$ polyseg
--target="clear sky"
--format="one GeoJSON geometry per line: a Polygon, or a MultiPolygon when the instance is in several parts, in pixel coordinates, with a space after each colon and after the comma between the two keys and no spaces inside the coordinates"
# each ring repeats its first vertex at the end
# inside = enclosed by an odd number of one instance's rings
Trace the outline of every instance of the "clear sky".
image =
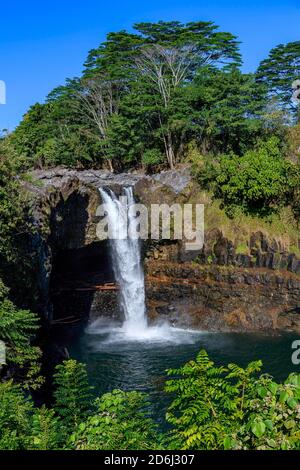
{"type": "Polygon", "coordinates": [[[47,94],[55,87],[64,83],[66,77],[78,76],[82,70],[82,66],[88,51],[104,40],[107,32],[130,28],[133,23],[142,21],[177,20],[184,22],[200,20],[211,20],[220,26],[220,30],[229,31],[239,37],[244,61],[244,71],[254,71],[261,59],[265,58],[271,48],[278,44],[300,39],[300,0],[104,0],[48,0],[6,1],[0,4],[0,80],[6,81],[7,91],[7,105],[0,105],[0,129],[7,128],[11,130],[16,126],[30,105],[38,101],[42,102],[47,94]]]}

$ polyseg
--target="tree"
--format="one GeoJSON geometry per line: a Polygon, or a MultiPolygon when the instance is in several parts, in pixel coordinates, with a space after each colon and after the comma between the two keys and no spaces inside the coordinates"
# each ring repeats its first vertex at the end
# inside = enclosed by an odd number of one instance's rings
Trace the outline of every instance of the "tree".
{"type": "MultiPolygon", "coordinates": [[[[148,126],[148,133],[163,148],[168,164],[172,169],[178,156],[177,135],[182,132],[183,122],[179,121],[177,116],[179,89],[192,80],[198,68],[205,65],[221,66],[229,62],[240,63],[240,56],[238,52],[238,44],[234,35],[217,31],[217,27],[211,22],[198,22],[183,24],[179,22],[161,22],[155,23],[139,23],[133,26],[138,34],[130,34],[123,31],[109,34],[107,40],[98,49],[90,51],[83,77],[99,79],[105,75],[106,79],[117,80],[119,85],[120,110],[122,114],[122,99],[135,104],[133,111],[139,118],[133,117],[138,124],[134,129],[134,133],[139,133],[138,128],[140,124],[144,128],[148,126]],[[140,110],[145,110],[142,116],[140,110]]],[[[108,129],[109,141],[119,147],[116,141],[116,132],[108,129]]],[[[122,116],[118,119],[112,119],[112,126],[124,126],[122,116]]],[[[159,156],[160,152],[157,146],[153,149],[146,149],[159,156]]],[[[111,153],[117,148],[113,147],[111,153]]]]}
{"type": "Polygon", "coordinates": [[[222,70],[213,69],[209,67],[199,70],[191,86],[187,89],[189,133],[190,138],[195,140],[202,155],[226,153],[232,151],[238,154],[242,153],[254,144],[258,138],[266,134],[261,117],[265,104],[264,94],[261,86],[256,83],[253,75],[241,73],[237,67],[233,66],[222,70]]]}
{"type": "Polygon", "coordinates": [[[45,104],[38,103],[30,108],[17,128],[12,135],[11,139],[17,151],[25,156],[27,168],[37,168],[52,167],[58,165],[81,167],[88,164],[101,163],[103,152],[99,144],[99,138],[96,127],[91,125],[84,114],[79,111],[79,99],[77,94],[79,86],[78,79],[67,80],[65,85],[54,89],[48,96],[45,104]]]}
{"type": "Polygon", "coordinates": [[[279,105],[291,111],[294,116],[297,114],[298,103],[291,98],[294,92],[293,85],[294,81],[300,78],[300,41],[296,41],[285,44],[280,44],[271,50],[268,57],[261,62],[257,71],[257,80],[265,85],[269,96],[275,97],[279,105]]]}
{"type": "Polygon", "coordinates": [[[139,35],[130,33],[124,30],[117,32],[109,32],[106,39],[107,40],[100,44],[98,48],[92,49],[89,53],[84,65],[83,78],[88,79],[101,76],[105,72],[107,79],[114,81],[122,82],[124,91],[128,88],[130,81],[135,79],[135,72],[132,66],[135,57],[139,48],[144,42],[143,38],[139,35]]]}
{"type": "Polygon", "coordinates": [[[178,95],[177,89],[192,81],[197,70],[208,65],[215,66],[220,63],[235,59],[235,63],[239,63],[239,56],[237,50],[237,44],[234,37],[227,33],[221,33],[215,32],[216,28],[212,23],[190,23],[183,25],[177,22],[170,23],[159,22],[157,26],[150,23],[136,25],[136,29],[148,37],[146,45],[141,48],[136,59],[136,63],[139,73],[143,75],[146,82],[150,83],[149,91],[155,93],[159,97],[156,101],[156,108],[161,136],[163,140],[166,157],[169,167],[173,168],[176,162],[176,154],[174,144],[174,131],[172,127],[172,109],[171,105],[178,95]]]}
{"type": "Polygon", "coordinates": [[[51,118],[52,108],[52,104],[48,103],[44,104],[37,103],[30,107],[30,108],[24,116],[23,119],[12,135],[12,141],[17,151],[25,156],[27,161],[26,162],[28,168],[32,168],[34,166],[42,166],[43,162],[37,158],[37,151],[41,148],[42,144],[52,136],[55,128],[53,120],[51,118]]]}
{"type": "Polygon", "coordinates": [[[233,154],[226,155],[220,158],[219,166],[216,171],[215,182],[215,195],[223,200],[227,213],[233,215],[234,207],[241,207],[244,212],[249,213],[254,213],[263,216],[267,215],[276,210],[286,202],[286,198],[290,193],[293,180],[289,178],[293,174],[291,164],[283,158],[279,143],[277,139],[274,137],[265,142],[261,142],[252,150],[248,150],[245,154],[240,157],[233,154]]]}
{"type": "Polygon", "coordinates": [[[1,265],[7,262],[18,258],[18,244],[17,242],[22,234],[27,231],[28,226],[28,219],[25,207],[27,200],[25,192],[21,193],[20,179],[17,174],[24,169],[24,159],[17,152],[12,144],[9,136],[0,140],[0,231],[1,235],[0,240],[0,260],[3,259],[0,265],[0,275],[2,270],[1,265]]]}
{"type": "Polygon", "coordinates": [[[67,360],[56,367],[56,372],[54,375],[54,382],[56,389],[54,393],[55,403],[55,408],[59,416],[61,416],[66,424],[74,425],[78,425],[81,420],[85,417],[89,410],[91,405],[91,392],[92,388],[88,383],[88,379],[86,369],[84,364],[79,363],[75,360],[67,360]]]}
{"type": "MultiPolygon", "coordinates": [[[[77,103],[78,107],[77,111],[83,114],[86,120],[90,122],[92,126],[96,126],[101,144],[105,147],[109,122],[112,117],[118,114],[119,100],[119,84],[110,80],[103,76],[80,80],[80,83],[75,92],[78,99],[79,100],[74,102],[77,103]]],[[[109,166],[110,171],[114,172],[112,161],[104,151],[105,158],[109,166]]]]}
{"type": "Polygon", "coordinates": [[[167,47],[157,44],[142,49],[139,56],[136,61],[139,72],[144,75],[145,79],[151,81],[154,89],[159,95],[161,103],[157,103],[157,113],[166,156],[169,167],[173,169],[176,162],[175,152],[173,139],[171,128],[168,117],[170,113],[170,105],[176,90],[186,80],[193,61],[193,46],[186,46],[181,48],[177,48],[173,46],[167,47]],[[162,110],[159,109],[162,105],[162,110]]]}
{"type": "Polygon", "coordinates": [[[267,59],[262,62],[256,75],[242,73],[239,69],[241,62],[238,39],[233,35],[219,30],[213,22],[191,22],[186,24],[176,21],[153,23],[138,23],[133,26],[133,32],[121,31],[108,34],[106,40],[97,48],[90,51],[81,78],[67,79],[66,85],[55,88],[48,96],[45,104],[37,104],[31,107],[11,138],[18,152],[25,155],[28,167],[42,167],[64,165],[79,168],[104,166],[116,171],[141,166],[152,172],[166,165],[171,168],[186,158],[189,146],[193,141],[202,155],[227,153],[232,152],[239,156],[252,148],[258,139],[266,139],[273,134],[285,141],[287,124],[291,123],[285,112],[293,92],[292,83],[299,72],[299,42],[294,42],[274,48],[267,59]]]}

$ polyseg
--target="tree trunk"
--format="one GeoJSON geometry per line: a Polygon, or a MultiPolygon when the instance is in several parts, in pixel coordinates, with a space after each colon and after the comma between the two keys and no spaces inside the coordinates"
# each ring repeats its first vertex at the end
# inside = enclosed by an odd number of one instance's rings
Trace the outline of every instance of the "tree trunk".
{"type": "Polygon", "coordinates": [[[111,173],[114,173],[114,170],[113,165],[111,159],[107,159],[107,164],[108,162],[109,169],[111,173]]]}
{"type": "Polygon", "coordinates": [[[170,169],[174,169],[175,163],[175,156],[173,148],[172,137],[171,133],[172,132],[168,131],[166,137],[164,138],[166,151],[167,158],[169,165],[170,169]]]}

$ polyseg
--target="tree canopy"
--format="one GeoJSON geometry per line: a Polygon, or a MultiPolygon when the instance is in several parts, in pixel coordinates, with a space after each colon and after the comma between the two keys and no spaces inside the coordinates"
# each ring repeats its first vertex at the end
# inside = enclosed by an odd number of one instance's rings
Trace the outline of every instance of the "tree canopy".
{"type": "Polygon", "coordinates": [[[298,109],[298,103],[293,100],[294,89],[293,84],[295,81],[300,79],[300,41],[296,41],[285,44],[279,44],[270,51],[269,56],[260,63],[257,72],[257,80],[265,84],[269,96],[273,97],[278,101],[280,105],[293,111],[291,112],[297,115],[298,109]]]}

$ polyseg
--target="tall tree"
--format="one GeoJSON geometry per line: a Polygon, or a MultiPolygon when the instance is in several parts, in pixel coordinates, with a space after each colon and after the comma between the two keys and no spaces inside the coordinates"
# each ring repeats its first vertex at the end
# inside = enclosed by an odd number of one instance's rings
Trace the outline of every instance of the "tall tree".
{"type": "Polygon", "coordinates": [[[81,80],[76,90],[75,94],[78,99],[73,102],[77,105],[77,111],[82,114],[86,121],[90,123],[92,127],[96,127],[100,144],[104,150],[104,157],[108,164],[110,170],[113,172],[113,166],[112,159],[108,158],[108,154],[105,151],[105,145],[107,137],[107,133],[110,120],[113,116],[118,114],[120,89],[119,81],[115,80],[113,81],[102,74],[102,76],[86,78],[81,80]]]}
{"type": "Polygon", "coordinates": [[[139,23],[133,26],[138,34],[130,34],[123,31],[108,35],[107,41],[97,49],[90,52],[86,65],[85,76],[90,77],[101,76],[104,72],[112,79],[118,78],[121,84],[120,88],[125,94],[138,92],[146,113],[143,120],[148,122],[163,145],[168,164],[172,169],[176,161],[176,151],[175,138],[172,131],[172,112],[179,88],[192,81],[198,68],[208,64],[219,66],[232,62],[239,65],[241,60],[238,50],[238,43],[235,37],[229,33],[219,32],[216,25],[211,22],[196,22],[184,24],[177,22],[165,22],[161,21],[157,23],[139,23]]]}
{"type": "Polygon", "coordinates": [[[189,129],[190,136],[195,140],[202,155],[210,153],[218,154],[233,151],[240,154],[256,142],[257,138],[261,137],[264,132],[261,116],[266,102],[263,87],[255,82],[254,76],[250,74],[243,74],[237,67],[233,66],[222,70],[209,68],[203,69],[197,75],[192,85],[188,88],[189,118],[190,122],[189,129]]]}
{"type": "Polygon", "coordinates": [[[293,84],[297,79],[300,79],[300,41],[296,41],[285,44],[280,44],[271,50],[268,57],[260,63],[257,72],[257,80],[265,84],[268,93],[270,97],[274,97],[278,102],[280,106],[285,108],[292,113],[294,117],[297,113],[298,103],[293,98],[294,91],[293,84]]]}

